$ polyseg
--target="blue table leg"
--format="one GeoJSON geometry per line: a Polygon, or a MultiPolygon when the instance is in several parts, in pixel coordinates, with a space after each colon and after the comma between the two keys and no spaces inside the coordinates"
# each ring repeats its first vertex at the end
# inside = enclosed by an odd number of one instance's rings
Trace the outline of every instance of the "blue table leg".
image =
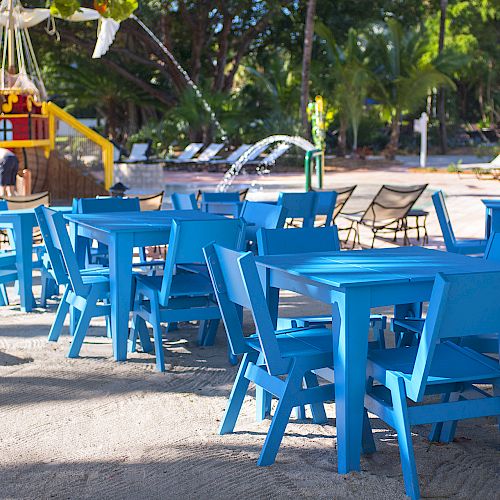
{"type": "Polygon", "coordinates": [[[333,317],[340,317],[340,322],[334,322],[333,329],[336,414],[338,461],[338,472],[342,474],[360,470],[360,460],[362,441],[362,434],[366,377],[366,365],[368,346],[368,330],[370,310],[370,299],[369,290],[361,288],[349,288],[343,293],[332,294],[332,311],[333,317]]]}
{"type": "Polygon", "coordinates": [[[21,309],[24,312],[31,312],[35,303],[32,290],[33,255],[33,233],[32,235],[33,228],[31,224],[23,224],[20,218],[13,224],[16,253],[16,265],[18,274],[19,290],[21,309]]]}
{"type": "MultiPolygon", "coordinates": [[[[78,265],[80,269],[84,269],[86,266],[86,253],[87,249],[88,239],[77,234],[77,228],[75,223],[71,222],[69,225],[70,231],[70,237],[75,253],[77,260],[78,265]]],[[[74,307],[70,307],[70,321],[69,330],[72,335],[76,328],[79,318],[80,314],[78,310],[74,307]]]]}
{"type": "Polygon", "coordinates": [[[111,325],[115,360],[124,362],[127,358],[127,349],[130,307],[131,303],[132,277],[133,241],[131,235],[124,233],[114,234],[110,242],[109,247],[110,285],[111,313],[111,325]]]}

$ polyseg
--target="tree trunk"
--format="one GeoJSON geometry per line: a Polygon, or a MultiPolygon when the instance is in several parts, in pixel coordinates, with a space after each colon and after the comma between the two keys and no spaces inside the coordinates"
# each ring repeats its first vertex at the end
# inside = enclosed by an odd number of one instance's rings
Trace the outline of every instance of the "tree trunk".
{"type": "MultiPolygon", "coordinates": [[[[446,95],[444,87],[440,87],[438,94],[438,114],[440,135],[440,148],[441,154],[447,154],[447,140],[446,117],[445,105],[446,95]]],[[[440,25],[438,47],[438,52],[439,54],[443,53],[446,28],[446,21],[448,0],[440,0],[440,25]]]]}
{"type": "Polygon", "coordinates": [[[348,120],[341,116],[340,119],[340,123],[338,141],[338,155],[342,157],[346,155],[347,149],[347,140],[348,120]]]}
{"type": "Polygon", "coordinates": [[[393,160],[398,149],[400,132],[400,112],[394,114],[392,118],[391,125],[391,129],[390,140],[385,150],[385,157],[388,159],[393,160]]]}
{"type": "Polygon", "coordinates": [[[300,115],[302,128],[307,137],[310,137],[307,114],[307,108],[309,97],[309,87],[310,69],[312,53],[312,48],[314,32],[314,18],[316,6],[316,0],[308,0],[304,36],[304,42],[302,66],[300,102],[300,115]]]}

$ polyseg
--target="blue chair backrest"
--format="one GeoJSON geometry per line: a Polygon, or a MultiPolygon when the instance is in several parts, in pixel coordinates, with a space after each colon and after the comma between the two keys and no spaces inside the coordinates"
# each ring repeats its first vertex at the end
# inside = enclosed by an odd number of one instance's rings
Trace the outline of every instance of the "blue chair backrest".
{"type": "Polygon", "coordinates": [[[489,237],[487,245],[484,256],[484,259],[496,262],[496,261],[500,262],[500,232],[492,232],[489,237]]]}
{"type": "Polygon", "coordinates": [[[331,226],[333,219],[333,215],[336,205],[337,195],[337,191],[315,191],[315,201],[314,216],[326,216],[325,226],[331,226]]]}
{"type": "Polygon", "coordinates": [[[271,375],[278,375],[286,373],[289,364],[281,356],[274,329],[252,252],[242,253],[217,245],[211,244],[204,248],[205,256],[214,288],[217,297],[228,338],[233,354],[237,355],[248,351],[241,327],[241,321],[238,306],[248,309],[252,314],[257,333],[268,370],[271,375]]]}
{"type": "Polygon", "coordinates": [[[306,228],[274,229],[260,229],[257,234],[257,238],[259,255],[293,254],[300,253],[340,251],[340,244],[338,234],[337,226],[326,226],[328,227],[306,228]]]}
{"type": "Polygon", "coordinates": [[[0,211],[3,211],[8,210],[8,205],[6,200],[2,199],[0,199],[0,211]]]}
{"type": "Polygon", "coordinates": [[[196,195],[193,193],[188,194],[178,193],[174,192],[171,196],[172,205],[175,210],[199,210],[196,199],[196,195]]]}
{"type": "Polygon", "coordinates": [[[240,202],[240,192],[202,192],[202,202],[240,202]]]}
{"type": "Polygon", "coordinates": [[[241,211],[240,216],[247,224],[251,224],[258,228],[274,229],[283,227],[285,220],[285,210],[282,206],[276,205],[272,205],[260,202],[245,201],[241,211]]]}
{"type": "Polygon", "coordinates": [[[85,214],[115,212],[136,212],[140,211],[140,202],[139,198],[130,198],[108,197],[103,198],[81,198],[73,202],[73,208],[75,208],[75,202],[76,204],[76,213],[85,214]]]}
{"type": "Polygon", "coordinates": [[[311,227],[314,223],[315,213],[314,215],[315,201],[315,193],[311,191],[312,192],[294,193],[287,193],[281,192],[279,196],[277,204],[284,207],[286,211],[286,217],[293,219],[303,219],[303,227],[311,227]]]}
{"type": "Polygon", "coordinates": [[[444,240],[447,251],[453,251],[455,247],[456,239],[452,227],[451,222],[447,208],[445,203],[444,196],[442,191],[436,191],[432,196],[432,198],[444,240]]]}
{"type": "Polygon", "coordinates": [[[63,285],[68,283],[68,278],[62,253],[55,247],[46,216],[45,210],[43,206],[35,207],[35,214],[44,242],[48,257],[50,262],[52,274],[58,285],[63,285]]]}
{"type": "MultiPolygon", "coordinates": [[[[500,272],[491,272],[456,274],[451,275],[438,274],[435,281],[412,375],[407,387],[407,395],[415,401],[419,401],[423,398],[430,370],[432,364],[434,377],[440,375],[439,364],[440,360],[434,356],[436,346],[443,340],[482,335],[500,334],[500,316],[498,306],[498,291],[500,287],[500,272]]],[[[442,372],[443,382],[451,380],[443,380],[455,372],[460,371],[461,367],[443,366],[442,372]]]]}
{"type": "Polygon", "coordinates": [[[45,217],[47,223],[47,227],[55,249],[59,252],[63,262],[64,262],[69,281],[73,290],[78,295],[83,296],[88,292],[88,287],[84,285],[78,265],[76,256],[73,249],[63,216],[60,212],[54,211],[45,207],[42,207],[45,217]]]}
{"type": "Polygon", "coordinates": [[[167,255],[164,268],[164,272],[160,296],[160,302],[164,307],[168,305],[172,280],[177,265],[183,264],[204,263],[205,259],[202,248],[213,242],[238,250],[244,246],[244,222],[238,219],[224,219],[197,221],[180,221],[174,219],[172,224],[167,255]]]}

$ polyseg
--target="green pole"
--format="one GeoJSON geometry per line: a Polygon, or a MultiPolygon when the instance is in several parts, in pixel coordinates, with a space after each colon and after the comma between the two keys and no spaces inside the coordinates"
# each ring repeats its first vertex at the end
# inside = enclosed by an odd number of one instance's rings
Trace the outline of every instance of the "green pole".
{"type": "Polygon", "coordinates": [[[307,151],[305,155],[304,163],[305,179],[305,191],[307,192],[311,190],[311,163],[313,152],[314,151],[307,151]]]}
{"type": "Polygon", "coordinates": [[[323,164],[322,166],[323,159],[323,155],[321,151],[315,153],[316,172],[317,176],[317,180],[318,188],[321,189],[323,188],[323,164]]]}

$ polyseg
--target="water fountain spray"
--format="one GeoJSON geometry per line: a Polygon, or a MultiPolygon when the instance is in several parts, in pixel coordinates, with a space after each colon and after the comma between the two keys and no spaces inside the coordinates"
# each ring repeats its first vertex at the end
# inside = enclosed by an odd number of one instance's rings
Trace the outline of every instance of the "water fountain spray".
{"type": "Polygon", "coordinates": [[[228,138],[226,132],[221,125],[212,109],[208,103],[204,98],[200,89],[190,77],[186,70],[184,69],[168,49],[161,41],[138,17],[133,14],[129,17],[136,21],[139,25],[161,49],[175,66],[184,78],[202,104],[219,132],[222,141],[227,142],[228,138]]]}
{"type": "Polygon", "coordinates": [[[257,142],[250,148],[228,169],[223,178],[217,187],[217,192],[223,192],[228,189],[245,164],[251,159],[255,151],[260,150],[264,151],[268,145],[275,143],[282,143],[294,145],[306,151],[310,151],[316,149],[315,145],[300,136],[276,135],[272,135],[257,142]]]}

